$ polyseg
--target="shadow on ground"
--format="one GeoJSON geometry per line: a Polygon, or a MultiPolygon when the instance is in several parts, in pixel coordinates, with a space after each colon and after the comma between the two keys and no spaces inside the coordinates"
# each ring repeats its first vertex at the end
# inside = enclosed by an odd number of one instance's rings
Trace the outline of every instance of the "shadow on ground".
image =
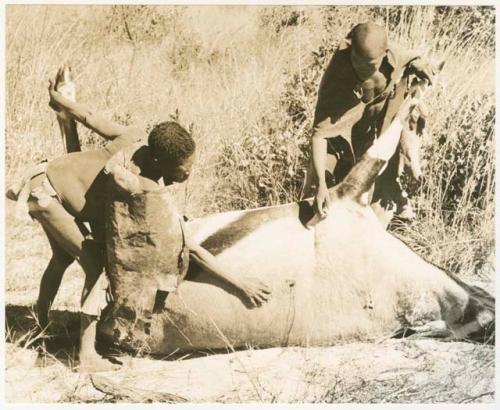
{"type": "MultiPolygon", "coordinates": [[[[41,335],[33,306],[14,305],[10,304],[5,306],[6,328],[6,342],[28,349],[38,351],[41,361],[42,357],[50,356],[71,367],[78,355],[79,343],[80,320],[78,312],[67,310],[50,310],[50,325],[41,335]]],[[[215,354],[228,353],[235,350],[226,349],[214,350],[208,349],[197,351],[187,352],[179,351],[166,357],[162,355],[140,354],[151,359],[175,361],[182,359],[203,357],[215,354]]],[[[135,357],[137,352],[129,351],[121,348],[103,335],[98,335],[96,347],[98,352],[106,357],[127,355],[135,357]]],[[[245,350],[241,348],[236,350],[245,350]]]]}
{"type": "Polygon", "coordinates": [[[63,362],[67,362],[68,358],[74,358],[75,353],[78,349],[79,339],[79,316],[78,312],[68,311],[51,311],[50,315],[51,321],[49,328],[41,333],[33,306],[6,305],[5,309],[6,327],[6,342],[14,344],[24,348],[36,350],[40,353],[48,354],[63,362]]]}

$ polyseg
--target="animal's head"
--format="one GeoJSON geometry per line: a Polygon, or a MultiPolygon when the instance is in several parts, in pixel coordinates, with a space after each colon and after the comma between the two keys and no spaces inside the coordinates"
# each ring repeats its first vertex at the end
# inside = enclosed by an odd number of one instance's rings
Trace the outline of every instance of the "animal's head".
{"type": "Polygon", "coordinates": [[[495,298],[487,292],[479,287],[462,284],[466,289],[469,295],[469,300],[467,305],[461,322],[462,326],[456,330],[462,338],[482,343],[487,343],[494,344],[495,338],[495,298]]]}
{"type": "Polygon", "coordinates": [[[185,243],[182,222],[169,195],[164,189],[146,190],[141,188],[141,178],[119,167],[114,167],[112,171],[109,186],[110,197],[106,208],[106,231],[108,266],[108,272],[114,302],[107,316],[115,337],[126,345],[133,347],[140,341],[147,340],[149,333],[149,323],[155,310],[161,308],[159,304],[167,293],[175,291],[186,274],[188,266],[188,251],[185,243]]]}
{"type": "Polygon", "coordinates": [[[411,175],[415,180],[419,181],[422,176],[422,172],[420,151],[423,137],[425,130],[425,117],[421,113],[421,104],[412,111],[408,123],[402,131],[400,143],[401,145],[401,152],[403,161],[402,165],[407,167],[410,171],[411,175]]]}

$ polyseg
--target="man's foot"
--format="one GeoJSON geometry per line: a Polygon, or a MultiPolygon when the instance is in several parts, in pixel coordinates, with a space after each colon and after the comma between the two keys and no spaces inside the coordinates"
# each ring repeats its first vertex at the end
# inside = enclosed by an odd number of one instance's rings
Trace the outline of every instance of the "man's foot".
{"type": "Polygon", "coordinates": [[[121,366],[118,364],[111,361],[102,357],[96,353],[94,354],[86,354],[80,355],[80,361],[79,372],[86,373],[92,373],[114,371],[119,370],[121,366]]]}

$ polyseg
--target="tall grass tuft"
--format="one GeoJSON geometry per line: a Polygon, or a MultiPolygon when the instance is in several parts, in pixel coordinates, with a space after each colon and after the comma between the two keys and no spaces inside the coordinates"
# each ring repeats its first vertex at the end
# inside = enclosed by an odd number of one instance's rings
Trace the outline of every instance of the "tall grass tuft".
{"type": "MultiPolygon", "coordinates": [[[[25,166],[43,158],[54,158],[63,152],[55,118],[47,104],[47,80],[64,61],[70,63],[76,75],[78,99],[107,116],[123,123],[137,123],[147,129],[159,121],[173,117],[191,129],[199,147],[196,169],[187,183],[174,189],[181,211],[193,217],[224,210],[279,204],[299,198],[309,154],[309,139],[319,80],[336,46],[355,24],[371,19],[387,27],[391,39],[418,52],[433,63],[445,60],[444,69],[428,95],[430,138],[423,146],[425,183],[411,191],[419,216],[414,224],[394,227],[394,231],[425,257],[448,268],[474,274],[492,251],[494,240],[494,11],[493,7],[299,6],[112,6],[8,5],[6,16],[7,50],[6,173],[7,183],[20,174],[25,166]]],[[[80,129],[85,150],[103,143],[88,131],[80,129]]]]}

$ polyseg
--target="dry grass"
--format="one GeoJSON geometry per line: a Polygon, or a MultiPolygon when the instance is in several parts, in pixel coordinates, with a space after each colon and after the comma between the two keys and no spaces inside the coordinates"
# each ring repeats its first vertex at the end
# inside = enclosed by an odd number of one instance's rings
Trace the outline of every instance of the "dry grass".
{"type": "MultiPolygon", "coordinates": [[[[387,26],[392,39],[419,52],[434,63],[445,60],[445,68],[428,96],[431,137],[424,147],[426,181],[420,188],[412,190],[419,216],[417,223],[396,231],[418,251],[438,264],[473,273],[493,250],[494,184],[494,46],[493,42],[494,12],[492,8],[468,7],[228,7],[141,6],[133,7],[19,6],[7,7],[7,80],[6,169],[7,183],[25,166],[41,158],[53,158],[62,152],[54,116],[47,105],[46,81],[63,61],[73,65],[78,87],[78,98],[112,118],[149,127],[160,120],[172,117],[191,128],[198,143],[197,167],[188,183],[175,188],[180,209],[191,216],[232,209],[289,202],[298,199],[308,157],[308,140],[319,79],[336,45],[356,22],[371,19],[387,26]]],[[[82,130],[85,146],[89,148],[101,144],[96,137],[82,130]]]]}
{"type": "Polygon", "coordinates": [[[353,343],[324,348],[279,348],[243,351],[182,360],[162,361],[141,358],[123,357],[124,365],[118,372],[99,376],[106,383],[96,383],[101,391],[95,389],[88,376],[78,375],[56,361],[49,361],[44,368],[36,368],[29,362],[35,359],[25,351],[9,345],[8,353],[13,363],[7,370],[7,392],[9,401],[54,402],[107,402],[164,401],[171,397],[182,397],[193,403],[215,402],[220,403],[478,403],[491,403],[494,399],[494,348],[490,346],[472,345],[465,343],[444,343],[432,340],[410,341],[389,340],[382,343],[353,343]],[[12,388],[22,384],[23,389],[12,388]]]}
{"type": "MultiPolygon", "coordinates": [[[[308,159],[309,138],[319,79],[336,45],[355,23],[371,19],[389,27],[391,39],[415,49],[434,63],[445,59],[446,66],[428,96],[430,137],[423,146],[425,183],[420,187],[409,187],[418,211],[418,220],[410,225],[393,226],[394,231],[416,251],[436,263],[475,280],[492,280],[479,274],[494,250],[494,118],[495,112],[494,75],[494,10],[490,7],[291,7],[79,6],[8,5],[6,15],[6,93],[5,168],[7,184],[21,174],[25,166],[44,158],[54,158],[63,152],[55,117],[47,105],[47,80],[63,62],[69,62],[76,73],[77,98],[111,118],[126,123],[134,122],[147,129],[159,121],[173,117],[191,129],[198,145],[197,164],[190,181],[174,189],[180,211],[192,217],[220,211],[289,202],[298,198],[308,159]]],[[[35,300],[40,275],[50,255],[40,227],[13,220],[11,204],[7,204],[6,289],[8,302],[25,305],[35,300]]],[[[306,401],[380,402],[382,395],[369,396],[381,383],[366,380],[329,380],[330,385],[306,401]]],[[[441,400],[447,381],[415,391],[404,390],[400,381],[392,380],[383,385],[387,401],[460,401],[455,389],[441,400]]],[[[51,383],[55,385],[64,377],[71,386],[57,401],[94,401],[103,395],[78,396],[82,381],[53,362],[46,370],[51,383]]],[[[76,266],[65,280],[54,307],[76,309],[82,278],[76,266]]],[[[80,129],[85,150],[103,143],[87,131],[80,129]]],[[[25,349],[13,339],[7,354],[16,362],[25,349]]],[[[476,363],[490,363],[486,368],[492,370],[491,352],[476,363]]],[[[33,391],[37,391],[36,374],[30,369],[33,391]]],[[[21,366],[21,372],[10,380],[22,380],[27,368],[21,366]]],[[[316,384],[325,376],[315,375],[316,384]]]]}

